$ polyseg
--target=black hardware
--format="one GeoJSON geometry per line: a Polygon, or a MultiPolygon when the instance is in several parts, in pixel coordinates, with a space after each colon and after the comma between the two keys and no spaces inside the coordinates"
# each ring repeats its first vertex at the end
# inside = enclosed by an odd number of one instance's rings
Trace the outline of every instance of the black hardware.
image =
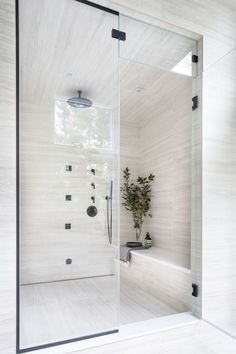
{"type": "Polygon", "coordinates": [[[30,352],[42,349],[44,349],[57,346],[75,342],[80,341],[86,340],[94,338],[112,334],[119,333],[119,330],[115,329],[117,330],[105,331],[107,332],[101,332],[90,335],[79,337],[74,338],[50,343],[32,347],[27,348],[23,349],[19,349],[18,353],[21,354],[30,352]]]}
{"type": "Polygon", "coordinates": [[[66,258],[66,263],[67,265],[72,264],[72,260],[73,259],[69,258],[67,260],[66,258]]]}
{"type": "Polygon", "coordinates": [[[72,196],[70,195],[66,195],[66,199],[65,197],[66,201],[71,201],[72,200],[72,196]]]}
{"type": "Polygon", "coordinates": [[[20,248],[20,137],[19,139],[20,131],[20,83],[20,78],[19,80],[20,72],[20,68],[19,59],[20,55],[19,50],[19,1],[17,0],[15,2],[15,54],[16,76],[16,107],[15,105],[16,113],[16,252],[16,313],[16,351],[18,352],[20,349],[20,302],[20,248]]]}
{"type": "Polygon", "coordinates": [[[70,165],[66,165],[66,171],[67,171],[71,172],[72,170],[72,166],[70,165]]]}
{"type": "Polygon", "coordinates": [[[126,39],[126,33],[118,30],[116,29],[112,29],[112,37],[119,40],[125,41],[126,39]]]}
{"type": "Polygon", "coordinates": [[[71,229],[71,224],[70,223],[66,223],[65,225],[65,229],[71,229]]]}
{"type": "Polygon", "coordinates": [[[192,55],[192,62],[194,63],[198,63],[198,56],[196,55],[192,55]]]}
{"type": "Polygon", "coordinates": [[[91,172],[94,176],[95,174],[95,169],[93,168],[92,167],[91,172]]]}
{"type": "Polygon", "coordinates": [[[96,207],[94,206],[89,206],[87,209],[87,215],[91,217],[95,217],[97,215],[97,211],[98,212],[96,207]]]}
{"type": "Polygon", "coordinates": [[[92,195],[91,199],[94,204],[95,202],[95,197],[93,196],[92,195]]]}
{"type": "Polygon", "coordinates": [[[198,285],[193,283],[192,286],[192,296],[197,297],[198,297],[198,285]]]}
{"type": "Polygon", "coordinates": [[[95,188],[95,183],[92,182],[91,185],[93,188],[94,190],[95,188]]]}
{"type": "Polygon", "coordinates": [[[198,107],[198,96],[194,96],[192,99],[192,111],[196,110],[198,107]]]}
{"type": "Polygon", "coordinates": [[[83,0],[75,0],[75,1],[85,4],[89,6],[91,6],[100,10],[110,13],[114,15],[119,16],[119,12],[117,11],[103,6],[92,2],[91,1],[83,0]]]}

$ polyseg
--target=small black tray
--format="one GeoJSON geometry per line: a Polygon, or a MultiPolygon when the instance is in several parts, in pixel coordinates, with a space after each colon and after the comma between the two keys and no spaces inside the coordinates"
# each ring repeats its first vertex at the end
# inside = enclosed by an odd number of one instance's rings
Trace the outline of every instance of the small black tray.
{"type": "Polygon", "coordinates": [[[126,245],[127,247],[136,248],[134,247],[139,247],[143,246],[142,242],[127,242],[126,245]]]}

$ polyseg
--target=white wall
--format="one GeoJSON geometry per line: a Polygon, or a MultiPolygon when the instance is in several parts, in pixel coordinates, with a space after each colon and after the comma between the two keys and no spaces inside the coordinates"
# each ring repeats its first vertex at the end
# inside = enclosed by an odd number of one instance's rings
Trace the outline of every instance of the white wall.
{"type": "Polygon", "coordinates": [[[205,112],[203,126],[204,157],[203,174],[203,193],[204,197],[203,204],[203,317],[220,328],[236,336],[236,230],[236,49],[208,69],[204,75],[204,85],[205,95],[204,102],[205,112]]]}
{"type": "MultiPolygon", "coordinates": [[[[109,245],[107,233],[106,204],[105,197],[108,193],[113,172],[114,157],[109,150],[95,155],[91,154],[88,149],[78,149],[78,135],[82,145],[86,142],[81,133],[81,127],[91,124],[92,117],[96,117],[103,128],[100,132],[95,129],[98,145],[109,144],[112,138],[110,134],[112,122],[110,115],[106,115],[103,109],[96,109],[82,110],[75,112],[72,108],[70,118],[66,118],[68,111],[67,104],[65,105],[66,112],[60,110],[60,115],[55,115],[54,100],[50,106],[31,104],[26,104],[27,97],[21,100],[20,119],[20,195],[21,273],[21,284],[33,283],[111,274],[114,274],[114,249],[109,245]],[[91,196],[95,197],[95,205],[98,211],[96,217],[88,217],[87,212],[88,206],[93,205],[91,196]],[[72,172],[66,172],[66,165],[72,165],[72,172]],[[71,266],[65,263],[69,257],[72,261],[71,266]],[[66,195],[71,195],[71,201],[65,201],[66,195]],[[71,224],[71,229],[65,229],[65,223],[71,224]],[[57,132],[56,123],[61,130],[61,135],[57,132]],[[91,168],[95,168],[95,177],[91,172],[91,168]],[[91,182],[95,182],[95,190],[91,187],[91,182]],[[73,127],[70,131],[70,121],[74,122],[73,127]],[[75,134],[77,145],[72,143],[75,134]],[[108,153],[108,157],[104,159],[104,153],[108,153]]],[[[24,74],[20,79],[24,82],[24,74]]],[[[61,107],[65,107],[60,101],[61,107]]]]}
{"type": "Polygon", "coordinates": [[[16,210],[16,180],[15,176],[16,172],[15,166],[16,156],[16,136],[15,131],[16,127],[15,108],[15,34],[14,1],[8,0],[0,2],[0,92],[0,188],[0,220],[1,224],[0,233],[0,354],[10,354],[15,353],[16,307],[16,210]]]}
{"type": "MultiPolygon", "coordinates": [[[[20,59],[20,176],[21,206],[20,210],[21,224],[21,282],[29,283],[113,274],[114,251],[109,243],[107,232],[106,200],[110,187],[110,182],[116,174],[117,164],[117,130],[113,129],[113,123],[117,117],[116,113],[118,101],[118,48],[117,43],[106,29],[117,25],[118,17],[72,1],[41,1],[21,0],[19,5],[20,59]],[[81,88],[83,96],[92,100],[93,106],[87,109],[74,109],[68,106],[66,100],[70,97],[74,97],[81,88]],[[88,216],[86,210],[92,203],[92,195],[99,213],[93,219],[88,216]],[[72,166],[72,172],[66,172],[66,164],[72,166]],[[67,194],[72,196],[72,201],[64,201],[67,194]],[[66,259],[72,259],[72,265],[66,264],[66,259]],[[65,229],[65,224],[70,224],[72,229],[65,229]],[[91,168],[95,168],[95,177],[91,172],[91,168]],[[90,185],[95,182],[95,191],[90,185]]],[[[117,227],[113,226],[114,235],[117,227]]]]}
{"type": "Polygon", "coordinates": [[[140,173],[144,175],[151,173],[155,174],[156,178],[153,184],[152,211],[152,218],[147,218],[145,225],[145,229],[151,233],[154,245],[163,248],[167,248],[170,252],[181,255],[184,258],[183,263],[190,267],[191,227],[191,154],[192,120],[191,97],[191,78],[173,73],[168,73],[161,79],[164,86],[166,77],[166,85],[165,89],[168,93],[163,101],[158,101],[158,94],[152,98],[157,101],[156,114],[146,123],[141,124],[140,133],[140,147],[141,151],[140,158],[140,173]]]}
{"type": "MultiPolygon", "coordinates": [[[[183,260],[183,265],[190,268],[191,240],[191,174],[192,116],[191,100],[192,90],[192,78],[171,72],[160,72],[156,69],[157,78],[155,82],[155,90],[151,89],[153,83],[147,82],[143,93],[136,93],[137,104],[146,100],[150,105],[146,104],[146,108],[142,114],[136,113],[136,109],[131,109],[125,105],[126,95],[132,94],[130,107],[133,107],[132,97],[135,90],[135,84],[130,94],[126,89],[125,84],[121,79],[121,185],[123,182],[123,169],[128,166],[134,180],[138,175],[147,177],[150,173],[155,174],[156,178],[152,185],[152,218],[146,218],[142,232],[141,242],[143,241],[147,230],[151,235],[154,246],[165,248],[183,260]]],[[[121,206],[121,240],[135,240],[135,234],[131,214],[121,206]]],[[[136,77],[142,69],[142,65],[132,64],[137,69],[136,77]]],[[[145,74],[150,77],[149,67],[144,67],[145,74]]],[[[131,81],[128,73],[125,80],[131,81]]],[[[153,76],[155,71],[151,68],[153,76]]],[[[140,111],[144,110],[140,106],[140,111]]]]}
{"type": "MultiPolygon", "coordinates": [[[[140,141],[140,130],[137,124],[127,122],[125,113],[121,108],[120,138],[120,183],[122,188],[123,180],[123,172],[126,167],[129,167],[131,173],[133,178],[137,177],[139,173],[140,157],[140,149],[139,145],[140,141]]],[[[125,209],[121,204],[120,209],[120,240],[121,244],[131,240],[135,240],[135,230],[133,226],[133,222],[131,214],[125,210],[125,209]]],[[[123,201],[121,196],[121,203],[123,201]]],[[[122,96],[121,101],[122,103],[122,96]]]]}

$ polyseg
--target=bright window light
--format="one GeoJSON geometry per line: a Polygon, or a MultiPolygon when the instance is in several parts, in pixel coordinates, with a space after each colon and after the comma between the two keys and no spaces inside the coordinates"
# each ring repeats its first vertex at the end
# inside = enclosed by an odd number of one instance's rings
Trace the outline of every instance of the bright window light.
{"type": "Polygon", "coordinates": [[[184,75],[188,76],[192,76],[192,52],[189,52],[180,62],[171,69],[172,72],[175,72],[184,75]]]}

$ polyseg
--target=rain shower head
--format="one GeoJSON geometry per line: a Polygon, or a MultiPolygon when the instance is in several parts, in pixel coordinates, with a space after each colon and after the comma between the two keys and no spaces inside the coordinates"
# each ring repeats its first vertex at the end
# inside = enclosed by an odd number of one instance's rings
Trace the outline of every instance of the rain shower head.
{"type": "Polygon", "coordinates": [[[78,96],[76,97],[69,98],[67,101],[67,103],[71,106],[75,108],[88,108],[92,106],[92,101],[88,99],[81,97],[82,93],[82,91],[80,90],[76,92],[78,92],[78,96]]]}

